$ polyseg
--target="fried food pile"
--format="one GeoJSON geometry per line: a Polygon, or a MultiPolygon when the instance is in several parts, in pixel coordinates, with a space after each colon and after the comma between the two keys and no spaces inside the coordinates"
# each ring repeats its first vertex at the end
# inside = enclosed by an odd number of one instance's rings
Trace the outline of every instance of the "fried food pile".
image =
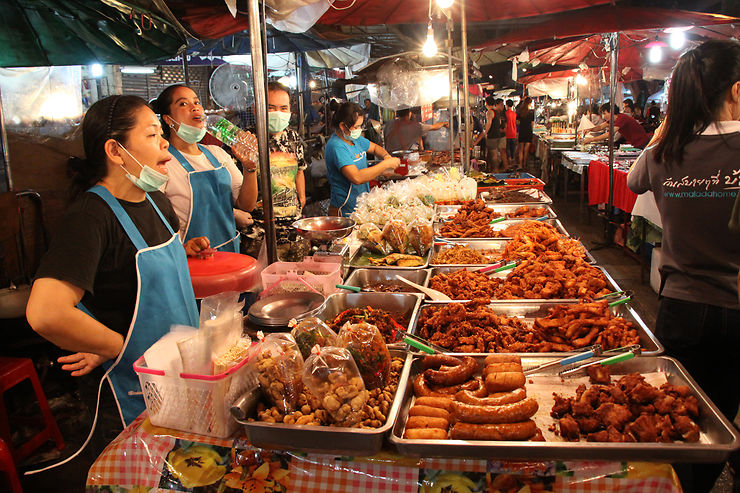
{"type": "Polygon", "coordinates": [[[501,252],[493,249],[486,249],[478,250],[462,245],[456,245],[452,247],[444,249],[435,254],[431,263],[436,264],[489,264],[497,262],[501,259],[501,252]]]}
{"type": "Polygon", "coordinates": [[[552,349],[556,351],[570,351],[593,344],[600,344],[606,350],[640,343],[638,334],[632,323],[621,317],[612,316],[606,300],[588,303],[582,303],[575,305],[559,305],[550,309],[547,317],[534,319],[534,328],[544,339],[552,343],[552,349]]]}
{"type": "Polygon", "coordinates": [[[522,191],[512,190],[495,190],[490,192],[489,201],[496,203],[506,203],[529,202],[538,201],[535,196],[522,191]]]}
{"type": "MultiPolygon", "coordinates": [[[[447,165],[451,164],[451,155],[449,151],[440,151],[434,153],[432,157],[427,164],[431,165],[447,165]]],[[[460,151],[456,149],[455,154],[455,161],[460,161],[460,151]]]]}
{"type": "Polygon", "coordinates": [[[387,311],[380,309],[376,309],[368,306],[363,308],[354,308],[348,309],[340,313],[332,320],[328,320],[327,325],[338,334],[345,323],[355,324],[363,322],[376,326],[382,335],[388,345],[396,341],[393,331],[397,329],[406,330],[409,320],[403,314],[397,313],[392,314],[387,311]]]}
{"type": "Polygon", "coordinates": [[[482,376],[475,376],[479,371],[479,363],[473,358],[468,356],[460,358],[443,354],[425,356],[421,363],[423,370],[413,380],[415,400],[409,411],[403,438],[412,439],[510,440],[544,440],[532,417],[539,408],[536,400],[526,396],[525,381],[520,358],[514,355],[492,354],[485,359],[482,376]]]}
{"type": "MultiPolygon", "coordinates": [[[[577,240],[562,236],[553,226],[536,221],[526,221],[527,227],[519,230],[507,244],[504,250],[503,257],[509,260],[534,259],[544,253],[550,252],[577,257],[584,257],[586,253],[581,243],[577,240]],[[537,223],[541,226],[533,226],[537,223]]],[[[548,258],[557,258],[553,255],[548,258]]]]}
{"type": "Polygon", "coordinates": [[[525,260],[516,266],[513,270],[499,286],[494,293],[495,299],[571,299],[594,298],[612,292],[607,287],[607,278],[601,270],[587,263],[581,258],[552,252],[548,252],[532,260],[525,260]]]}
{"type": "Polygon", "coordinates": [[[513,224],[501,230],[495,231],[495,237],[500,238],[514,238],[522,236],[535,237],[543,237],[562,236],[555,227],[549,224],[538,221],[530,220],[525,220],[525,221],[513,224]]]}
{"type": "Polygon", "coordinates": [[[512,213],[506,214],[508,218],[512,219],[517,218],[536,218],[548,215],[547,207],[531,207],[526,205],[518,208],[512,213]]]}
{"type": "Polygon", "coordinates": [[[446,220],[440,229],[440,236],[450,238],[490,238],[495,237],[495,231],[491,228],[490,221],[502,216],[486,205],[483,200],[479,200],[464,202],[455,215],[446,220]]]}
{"type": "Polygon", "coordinates": [[[452,299],[459,300],[469,300],[481,298],[488,300],[494,298],[496,290],[501,282],[501,280],[496,278],[492,278],[485,274],[464,269],[447,274],[440,273],[432,277],[429,282],[429,287],[445,294],[452,299]]]}
{"type": "Polygon", "coordinates": [[[584,383],[577,388],[575,397],[566,398],[554,393],[555,403],[550,414],[558,420],[560,436],[570,441],[577,441],[582,437],[592,442],[672,442],[678,440],[698,442],[701,430],[694,421],[699,415],[699,401],[691,394],[689,386],[676,386],[667,383],[658,388],[646,382],[644,377],[637,372],[621,377],[616,384],[592,385],[588,389],[584,383]]]}
{"type": "Polygon", "coordinates": [[[557,306],[551,309],[547,317],[535,319],[532,327],[519,318],[511,318],[495,313],[486,300],[479,299],[464,303],[454,303],[438,306],[429,306],[422,308],[417,327],[417,334],[433,343],[456,352],[467,353],[492,352],[563,352],[586,346],[584,339],[600,343],[605,350],[639,343],[639,338],[632,324],[621,318],[611,316],[606,308],[602,311],[598,303],[557,306]]]}
{"type": "Polygon", "coordinates": [[[422,257],[415,255],[402,254],[398,253],[394,253],[379,259],[373,257],[369,257],[368,260],[372,265],[381,266],[385,265],[388,266],[395,265],[401,267],[411,267],[422,266],[425,262],[422,257]]]}

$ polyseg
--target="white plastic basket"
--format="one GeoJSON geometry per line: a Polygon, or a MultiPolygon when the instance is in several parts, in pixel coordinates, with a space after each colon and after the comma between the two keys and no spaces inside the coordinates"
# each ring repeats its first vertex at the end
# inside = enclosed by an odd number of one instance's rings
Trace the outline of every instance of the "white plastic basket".
{"type": "Polygon", "coordinates": [[[240,425],[231,417],[229,409],[232,403],[245,393],[258,385],[256,377],[248,371],[248,357],[226,372],[218,375],[202,375],[181,373],[177,375],[168,375],[162,370],[148,368],[142,355],[132,366],[138,375],[150,420],[153,425],[221,438],[229,437],[240,425]]]}

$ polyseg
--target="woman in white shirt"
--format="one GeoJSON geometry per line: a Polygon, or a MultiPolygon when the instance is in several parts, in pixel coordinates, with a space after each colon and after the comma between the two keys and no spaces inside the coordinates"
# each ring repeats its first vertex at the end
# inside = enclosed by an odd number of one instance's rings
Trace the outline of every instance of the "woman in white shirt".
{"type": "Polygon", "coordinates": [[[239,252],[239,236],[237,228],[251,224],[251,215],[247,211],[254,207],[254,198],[257,194],[256,163],[248,158],[235,152],[245,171],[245,178],[230,156],[220,147],[198,144],[206,132],[204,110],[196,93],[185,85],[173,85],[165,89],[153,103],[156,112],[160,114],[164,134],[170,144],[170,153],[175,157],[168,164],[170,178],[164,190],[180,220],[180,232],[184,242],[193,237],[207,236],[213,248],[224,251],[239,252]]]}

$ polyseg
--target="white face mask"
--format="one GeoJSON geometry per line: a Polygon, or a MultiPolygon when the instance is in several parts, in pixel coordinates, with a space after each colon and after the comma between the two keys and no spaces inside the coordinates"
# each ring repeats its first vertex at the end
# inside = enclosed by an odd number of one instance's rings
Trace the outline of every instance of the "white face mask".
{"type": "MultiPolygon", "coordinates": [[[[206,128],[201,128],[177,122],[170,117],[173,122],[178,123],[179,126],[175,132],[182,140],[189,144],[194,144],[200,142],[206,134],[206,128]]],[[[170,125],[170,128],[174,129],[174,125],[170,125]]]]}
{"type": "Polygon", "coordinates": [[[159,190],[168,180],[169,176],[166,174],[161,173],[148,166],[144,166],[119,142],[117,142],[120,147],[142,168],[140,175],[136,177],[128,172],[122,164],[121,168],[125,171],[127,178],[139,188],[146,192],[151,192],[159,190]]]}

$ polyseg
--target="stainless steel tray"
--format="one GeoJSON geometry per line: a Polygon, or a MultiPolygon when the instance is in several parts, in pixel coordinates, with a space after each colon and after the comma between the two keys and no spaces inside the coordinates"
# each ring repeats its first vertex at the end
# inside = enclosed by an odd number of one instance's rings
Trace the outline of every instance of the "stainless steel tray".
{"type": "MultiPolygon", "coordinates": [[[[438,205],[435,206],[436,210],[436,215],[438,219],[446,219],[457,213],[461,206],[462,205],[438,205]]],[[[502,203],[487,203],[486,205],[498,213],[505,215],[513,212],[517,209],[521,207],[521,205],[502,203]]],[[[546,208],[548,217],[551,218],[557,218],[557,215],[550,205],[546,204],[526,204],[530,207],[538,208],[542,207],[546,208]]],[[[516,219],[524,219],[522,218],[513,218],[516,219]]]]}
{"type": "MultiPolygon", "coordinates": [[[[475,240],[481,239],[486,240],[498,239],[503,240],[511,239],[513,237],[504,236],[493,238],[487,238],[483,237],[475,238],[470,238],[446,237],[440,234],[440,230],[443,225],[443,222],[434,222],[434,229],[435,237],[448,239],[475,240]]],[[[511,226],[523,223],[523,222],[531,219],[510,219],[512,220],[507,220],[491,225],[491,229],[495,231],[501,231],[511,226]]],[[[547,219],[542,221],[556,228],[557,231],[564,236],[570,237],[570,235],[558,219],[547,219]]]]}
{"type": "MultiPolygon", "coordinates": [[[[535,318],[544,317],[548,315],[548,309],[558,305],[570,305],[577,304],[579,300],[503,300],[493,302],[488,305],[494,312],[510,317],[520,318],[530,327],[533,323],[535,318]]],[[[633,323],[638,333],[643,355],[650,356],[660,355],[664,352],[664,348],[660,342],[646,325],[639,315],[627,304],[611,307],[611,313],[633,323]]],[[[422,313],[422,310],[428,306],[437,306],[441,303],[427,303],[418,310],[412,323],[411,333],[416,334],[418,330],[417,325],[422,313]]],[[[559,352],[555,353],[520,353],[520,355],[558,357],[576,353],[570,352],[559,352]]],[[[473,356],[480,353],[459,353],[473,356]]]]}
{"type": "MultiPolygon", "coordinates": [[[[390,439],[400,453],[411,456],[535,460],[594,460],[627,461],[692,462],[724,462],[731,452],[740,448],[740,436],[731,423],[724,417],[677,360],[663,356],[636,358],[614,365],[615,376],[635,372],[663,372],[669,383],[677,385],[688,385],[699,401],[701,415],[697,422],[702,431],[702,439],[709,443],[618,443],[549,441],[543,442],[448,440],[413,440],[402,438],[409,407],[412,403],[413,387],[410,382],[421,368],[420,357],[414,358],[408,379],[404,381],[402,390],[404,399],[390,439]]],[[[534,418],[541,430],[553,423],[555,419],[548,417],[553,401],[537,399],[541,409],[534,418]]],[[[559,386],[557,382],[551,387],[552,391],[573,395],[576,388],[566,380],[559,386]]],[[[527,367],[546,362],[547,358],[525,356],[521,359],[523,366],[527,367]]],[[[538,375],[527,377],[537,383],[538,375]]],[[[479,355],[482,360],[486,355],[479,355]]]]}
{"type": "MultiPolygon", "coordinates": [[[[468,266],[443,265],[429,269],[430,273],[425,287],[430,287],[430,282],[433,277],[441,273],[447,274],[464,269],[472,270],[480,268],[480,265],[468,266]]],[[[505,300],[491,299],[491,302],[495,304],[503,302],[516,301],[529,301],[542,302],[546,301],[565,302],[576,302],[579,300],[574,298],[568,299],[533,299],[511,300],[505,300]]],[[[604,275],[607,282],[607,287],[613,291],[620,291],[621,289],[614,280],[603,267],[593,265],[593,267],[601,271],[604,275]]],[[[488,277],[505,279],[512,271],[509,270],[491,274],[488,277]]],[[[426,303],[435,304],[450,303],[446,301],[438,301],[426,300],[426,303]]],[[[459,302],[471,300],[455,299],[453,301],[459,302]]]]}
{"type": "MultiPolygon", "coordinates": [[[[369,263],[361,263],[360,259],[369,251],[365,247],[360,246],[350,260],[348,265],[350,268],[361,269],[389,269],[402,271],[403,270],[417,270],[427,268],[432,251],[431,248],[424,257],[424,262],[422,265],[413,267],[406,267],[388,266],[384,265],[380,266],[376,266],[369,263]]],[[[377,255],[379,259],[383,256],[377,255]]]]}
{"type": "MultiPolygon", "coordinates": [[[[400,283],[396,278],[397,275],[423,286],[427,282],[429,275],[429,269],[414,270],[366,269],[356,269],[350,275],[344,283],[345,285],[363,288],[369,285],[383,282],[394,281],[400,283]]],[[[419,293],[413,287],[403,284],[404,289],[409,289],[404,292],[419,293]]]]}
{"type": "MultiPolygon", "coordinates": [[[[472,241],[466,241],[469,239],[453,239],[452,241],[456,243],[465,244],[470,248],[474,250],[481,250],[492,249],[500,252],[503,251],[507,243],[507,240],[482,240],[476,239],[472,241]]],[[[433,253],[430,259],[429,267],[458,267],[479,268],[487,264],[434,264],[434,256],[439,252],[453,247],[455,245],[435,244],[433,248],[433,253]]]]}
{"type": "MultiPolygon", "coordinates": [[[[372,308],[384,310],[393,313],[400,313],[409,321],[405,330],[410,331],[425,295],[418,293],[387,293],[365,292],[363,293],[336,293],[329,296],[320,307],[300,317],[314,316],[324,320],[331,320],[345,310],[352,308],[363,308],[368,306],[372,308]]],[[[402,342],[390,346],[403,346],[402,342]]]]}
{"type": "Polygon", "coordinates": [[[521,202],[494,202],[489,199],[491,195],[488,191],[484,191],[479,194],[480,198],[487,202],[488,205],[496,204],[507,205],[515,205],[517,206],[538,204],[536,205],[547,204],[552,204],[553,202],[551,198],[542,190],[530,189],[525,190],[519,190],[532,196],[532,201],[528,200],[521,202]]]}
{"type": "Polygon", "coordinates": [[[391,356],[406,358],[400,377],[397,391],[387,417],[387,421],[382,427],[375,429],[362,429],[322,426],[278,424],[274,423],[239,421],[244,427],[250,444],[256,447],[263,448],[285,450],[298,450],[302,452],[326,454],[368,456],[376,454],[381,450],[385,437],[392,428],[395,423],[402,400],[403,394],[401,383],[407,381],[411,365],[411,357],[403,350],[391,350],[391,356]]]}

